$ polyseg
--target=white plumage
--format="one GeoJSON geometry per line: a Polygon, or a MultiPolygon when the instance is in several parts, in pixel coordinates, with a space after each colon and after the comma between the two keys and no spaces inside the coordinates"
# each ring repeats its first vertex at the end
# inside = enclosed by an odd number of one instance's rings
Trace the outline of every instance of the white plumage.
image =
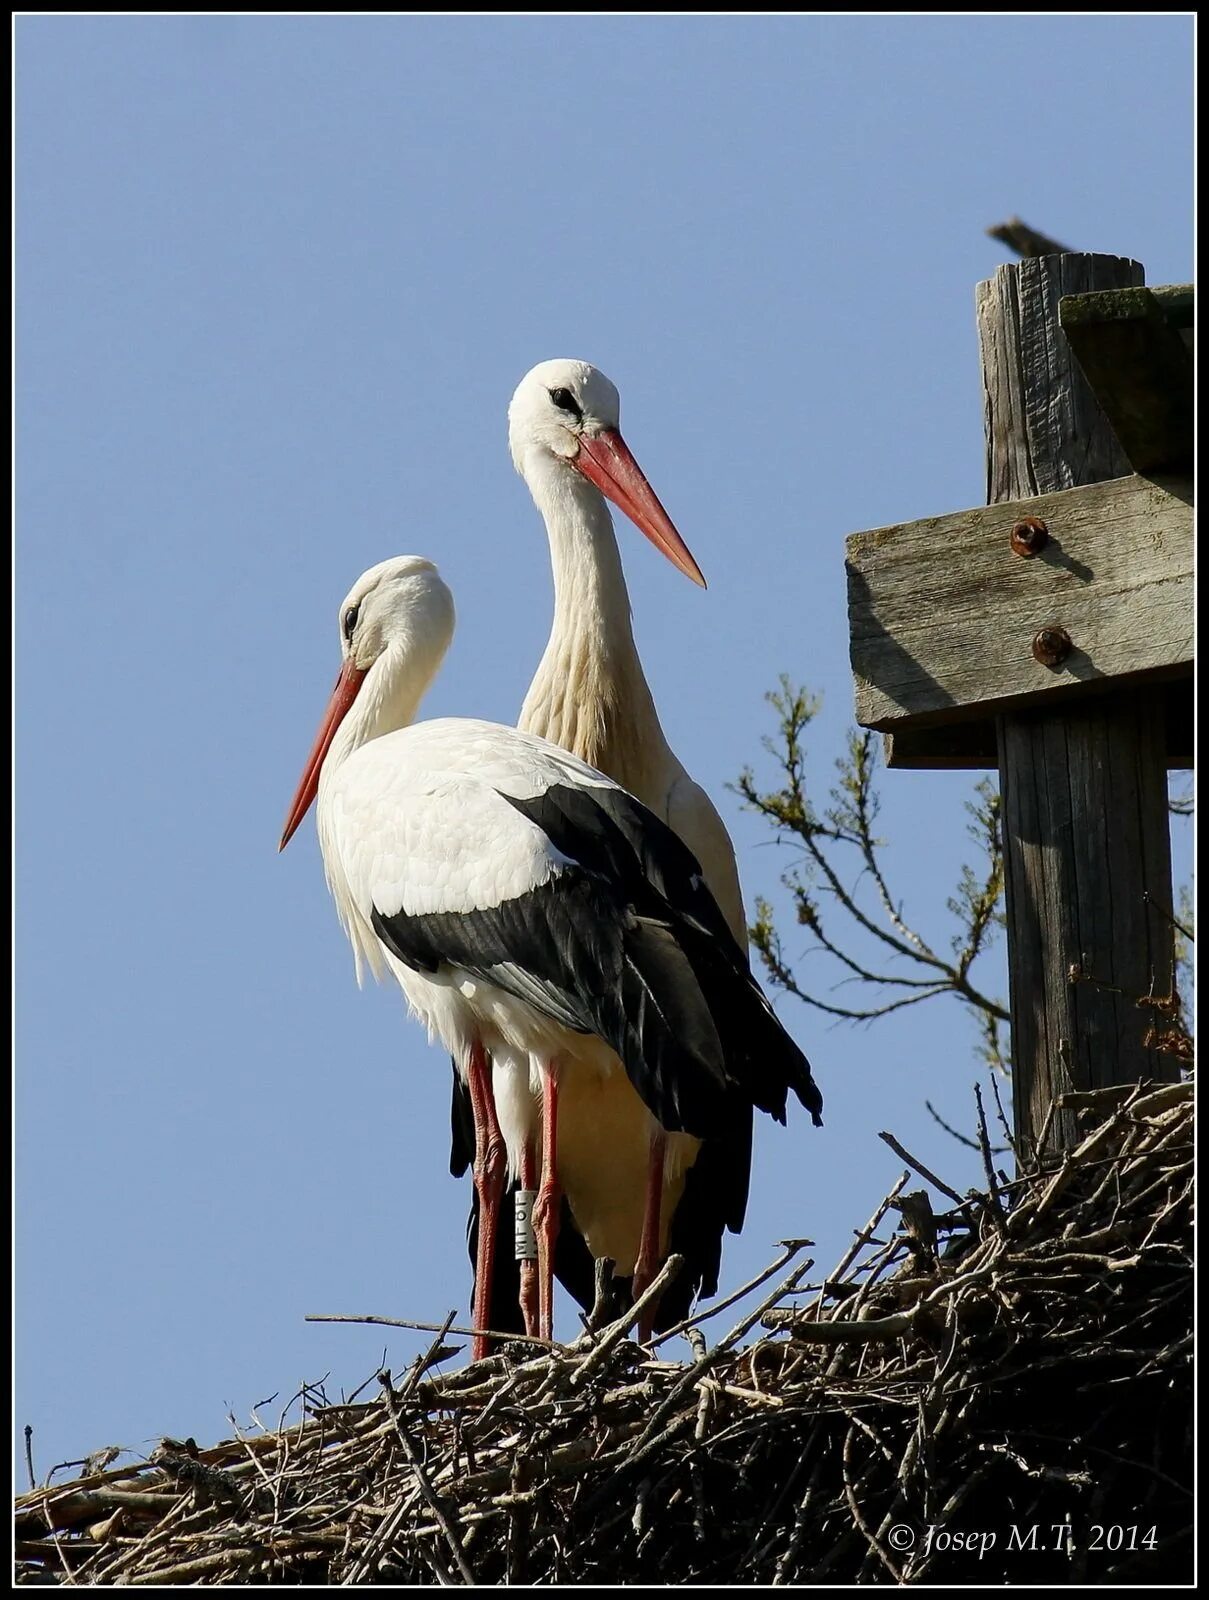
{"type": "MultiPolygon", "coordinates": [[[[528,1079],[530,1063],[562,1055],[607,1072],[620,1063],[598,1040],[570,1032],[513,995],[455,969],[431,976],[412,971],[383,947],[371,917],[458,915],[490,910],[533,893],[575,864],[505,798],[533,799],[560,782],[598,789],[618,788],[581,762],[536,738],[505,726],[467,719],[441,719],[385,735],[330,763],[319,786],[318,825],[329,884],[351,938],[364,942],[363,954],[383,960],[401,986],[415,1015],[464,1062],[476,1036],[499,1063],[520,1056],[528,1079]]],[[[534,1126],[532,1113],[510,1128],[501,1116],[513,1174],[518,1173],[521,1143],[534,1126]]],[[[513,981],[523,983],[523,973],[513,968],[513,981]]]]}
{"type": "MultiPolygon", "coordinates": [[[[542,1325],[548,1337],[555,1200],[560,1185],[594,1253],[609,1254],[609,1193],[636,1180],[653,1135],[669,1130],[669,1166],[685,1161],[692,1141],[757,1103],[783,1120],[788,1087],[817,1112],[817,1097],[804,1058],[780,1031],[692,858],[675,836],[611,780],[535,735],[484,722],[451,720],[408,726],[450,642],[453,600],[432,563],[414,556],[383,563],[360,579],[341,607],[343,667],[282,834],[283,848],[318,795],[318,830],[328,883],[359,964],[394,975],[414,1012],[451,1052],[477,1098],[483,1138],[476,1156],[476,1189],[493,1214],[504,1177],[490,1146],[496,1113],[514,1174],[539,1133],[547,1140],[540,1201],[544,1234],[542,1325]],[[484,1050],[495,1057],[496,1104],[480,1117],[487,1073],[484,1050]],[[627,1079],[641,1090],[616,1107],[606,1086],[627,1079]],[[557,1174],[552,1136],[558,1116],[557,1174]]],[[[494,1225],[481,1236],[475,1312],[481,1328],[494,1246],[494,1225]]]]}

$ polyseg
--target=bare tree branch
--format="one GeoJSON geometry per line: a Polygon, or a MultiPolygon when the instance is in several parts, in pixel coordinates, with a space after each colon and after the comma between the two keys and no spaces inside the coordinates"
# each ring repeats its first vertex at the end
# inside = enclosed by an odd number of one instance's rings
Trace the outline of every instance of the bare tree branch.
{"type": "Polygon", "coordinates": [[[779,720],[778,736],[762,741],[778,765],[778,787],[764,792],[750,769],[742,773],[736,788],[748,806],[770,821],[778,842],[794,847],[799,857],[781,879],[790,894],[797,923],[811,933],[816,950],[840,970],[826,995],[795,972],[786,956],[769,901],[760,898],[751,936],[773,984],[817,1010],[843,1020],[869,1022],[942,994],[953,994],[979,1017],[982,1055],[992,1067],[1005,1069],[999,1030],[1009,1022],[1007,1009],[976,985],[970,973],[1002,921],[1003,866],[999,835],[999,797],[990,782],[980,782],[969,805],[970,832],[980,854],[978,870],[966,865],[947,907],[959,921],[950,956],[939,954],[912,922],[890,884],[875,827],[880,802],[875,783],[877,754],[874,734],[853,729],[822,815],[809,796],[804,735],[819,706],[818,699],[783,676],[778,690],[767,696],[779,720]],[[842,1005],[832,997],[840,983],[856,981],[872,988],[873,997],[868,1004],[842,1005]],[[873,938],[903,970],[888,970],[861,952],[864,935],[873,938]],[[860,898],[867,880],[876,903],[860,898]]]}
{"type": "MultiPolygon", "coordinates": [[[[771,904],[759,897],[750,936],[773,985],[827,1017],[867,1024],[939,996],[952,995],[974,1016],[978,1032],[976,1052],[989,1071],[997,1105],[1002,1084],[1010,1083],[1009,1011],[983,984],[981,962],[1005,921],[1000,795],[992,779],[980,780],[966,804],[974,853],[944,904],[955,924],[947,953],[933,947],[896,893],[876,826],[880,805],[876,779],[878,747],[874,733],[853,728],[824,799],[810,778],[806,735],[821,702],[783,675],[778,689],[767,696],[778,722],[776,734],[761,741],[776,765],[775,784],[764,790],[751,769],[744,770],[735,786],[747,807],[768,820],[777,844],[791,848],[794,861],[781,875],[796,923],[808,932],[807,955],[817,958],[806,973],[801,959],[788,957],[771,904]],[[861,998],[841,1002],[837,990],[861,985],[861,998]]],[[[1191,993],[1190,943],[1193,937],[1191,895],[1184,888],[1172,917],[1176,941],[1177,984],[1168,1006],[1187,1039],[1185,993],[1191,993]]],[[[961,1135],[929,1104],[928,1109],[938,1125],[976,1150],[984,1149],[985,1138],[961,1135]]],[[[1192,815],[1191,790],[1170,797],[1172,815],[1192,815]]]]}

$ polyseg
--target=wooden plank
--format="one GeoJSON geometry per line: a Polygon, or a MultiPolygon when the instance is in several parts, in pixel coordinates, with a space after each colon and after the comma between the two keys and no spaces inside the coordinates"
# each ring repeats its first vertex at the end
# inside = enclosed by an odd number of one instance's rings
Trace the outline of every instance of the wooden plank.
{"type": "Polygon", "coordinates": [[[850,643],[858,722],[887,732],[955,720],[1079,692],[1091,682],[1158,671],[1191,671],[1193,570],[1191,485],[1186,481],[1131,477],[857,534],[847,544],[850,643]],[[1038,630],[1057,625],[1067,630],[1073,648],[1060,667],[1043,666],[1032,655],[1038,630]],[[1049,543],[1030,559],[1011,548],[1011,529],[1025,517],[1042,518],[1048,527],[1049,543]]]}
{"type": "Polygon", "coordinates": [[[972,719],[961,722],[948,722],[936,727],[909,726],[883,735],[883,756],[886,768],[898,770],[956,770],[965,771],[998,770],[998,750],[994,719],[972,719]]]}
{"type": "MultiPolygon", "coordinates": [[[[947,722],[937,726],[906,726],[883,735],[884,765],[893,770],[947,770],[976,771],[997,770],[999,762],[996,721],[973,716],[969,721],[947,722]]],[[[1166,764],[1168,770],[1188,770],[1194,767],[1194,715],[1193,680],[1190,674],[1177,680],[1153,684],[1162,705],[1166,764]]]]}
{"type": "Polygon", "coordinates": [[[1195,324],[1195,290],[1193,284],[1151,286],[1149,290],[1159,304],[1169,324],[1182,332],[1192,332],[1195,324]]]}
{"type": "Polygon", "coordinates": [[[1128,475],[1132,468],[1058,327],[1058,302],[1062,296],[1104,287],[1127,287],[1144,283],[1142,265],[1126,258],[1071,254],[1041,257],[1004,268],[978,287],[976,298],[979,337],[982,354],[984,431],[992,445],[987,454],[987,503],[994,504],[1128,475]],[[1047,382],[1063,386],[1050,408],[1036,402],[1047,382]],[[1098,279],[1090,263],[1114,263],[1098,279]],[[1090,479],[1081,471],[1084,462],[1094,463],[1090,479]]]}
{"type": "Polygon", "coordinates": [[[1178,471],[1191,465],[1193,425],[1193,360],[1180,329],[1191,329],[1192,288],[1177,285],[1162,296],[1139,285],[1124,289],[1063,297],[1059,307],[1061,324],[1082,369],[1125,454],[1136,472],[1163,473],[1178,471]]]}
{"type": "MultiPolygon", "coordinates": [[[[1047,1126],[1046,1153],[1066,1150],[1082,1135],[1076,1119],[1058,1098],[1067,1092],[1179,1076],[1176,1061],[1154,1048],[1156,1015],[1146,997],[1170,998],[1173,980],[1170,844],[1161,701],[1150,686],[1123,688],[1069,705],[1055,696],[1038,708],[998,716],[1010,988],[1013,1097],[1017,1148],[1029,1156],[1047,1126]]],[[[1061,296],[1134,286],[1141,279],[1138,264],[1109,257],[1043,257],[1002,268],[976,296],[984,383],[989,499],[1012,500],[1120,476],[1120,446],[1102,418],[1058,321],[1061,296]]]]}

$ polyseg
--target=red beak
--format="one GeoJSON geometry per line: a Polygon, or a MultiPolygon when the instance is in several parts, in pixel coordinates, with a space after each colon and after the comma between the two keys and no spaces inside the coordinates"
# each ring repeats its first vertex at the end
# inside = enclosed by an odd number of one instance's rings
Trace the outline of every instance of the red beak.
{"type": "Polygon", "coordinates": [[[366,674],[350,660],[344,663],[337,680],[285,823],[278,850],[283,850],[301,823],[316,796],[322,765],[338,728],[354,702],[366,674]]]}
{"type": "Polygon", "coordinates": [[[610,499],[681,572],[704,588],[706,584],[699,567],[618,431],[608,430],[595,435],[580,434],[580,449],[572,464],[610,499]]]}

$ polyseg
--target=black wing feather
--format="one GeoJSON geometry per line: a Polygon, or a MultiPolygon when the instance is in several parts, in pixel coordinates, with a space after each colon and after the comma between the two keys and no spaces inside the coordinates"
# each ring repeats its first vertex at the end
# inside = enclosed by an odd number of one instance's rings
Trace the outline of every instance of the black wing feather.
{"type": "Polygon", "coordinates": [[[823,1104],[805,1056],[786,1033],[751,974],[746,952],[739,946],[704,879],[696,858],[675,831],[624,790],[604,787],[580,788],[569,785],[554,785],[531,800],[511,799],[511,804],[539,826],[561,853],[615,883],[639,922],[626,953],[654,980],[661,956],[666,960],[666,937],[674,941],[696,980],[690,987],[707,1003],[717,1037],[721,1038],[728,1078],[758,1106],[784,1122],[786,1093],[791,1088],[818,1125],[823,1104]]]}
{"type": "Polygon", "coordinates": [[[703,880],[696,860],[673,831],[623,791],[556,785],[530,800],[503,797],[545,832],[559,852],[577,864],[557,872],[547,883],[492,908],[414,915],[372,913],[374,930],[398,959],[422,972],[452,964],[528,1002],[567,1027],[599,1036],[618,1053],[637,1092],[664,1129],[707,1137],[732,1127],[736,1102],[754,1104],[783,1122],[790,1087],[818,1122],[822,1102],[805,1057],[774,1016],[703,880]]]}

